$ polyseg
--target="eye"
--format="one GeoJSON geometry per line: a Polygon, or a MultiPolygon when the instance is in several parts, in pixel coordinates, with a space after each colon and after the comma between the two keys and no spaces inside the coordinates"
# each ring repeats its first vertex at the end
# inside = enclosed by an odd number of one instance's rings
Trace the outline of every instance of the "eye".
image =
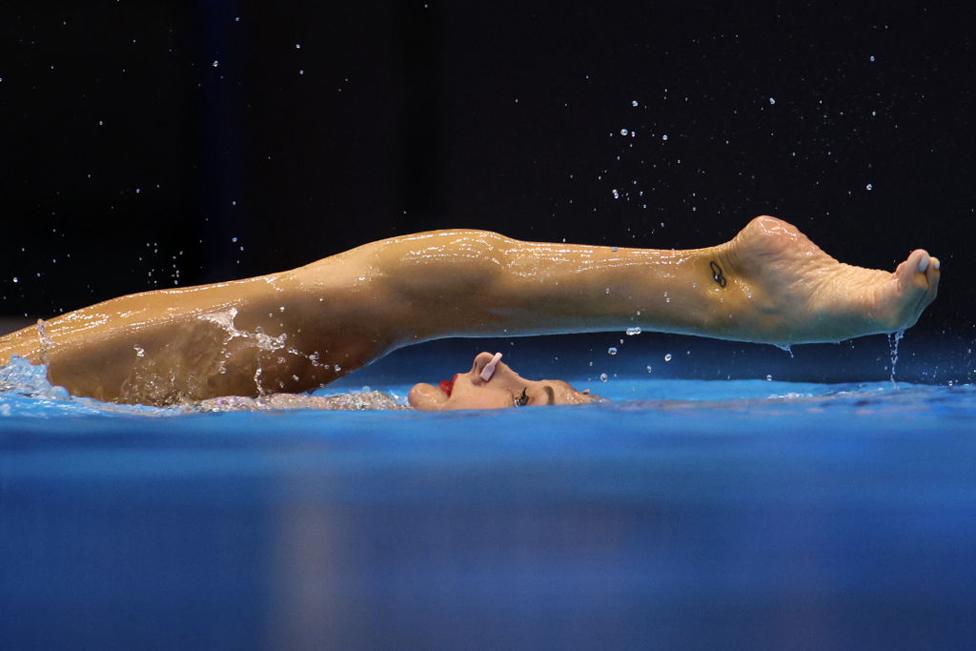
{"type": "Polygon", "coordinates": [[[526,406],[529,402],[529,398],[527,394],[527,389],[524,387],[520,395],[516,396],[513,393],[513,405],[516,407],[526,406]]]}

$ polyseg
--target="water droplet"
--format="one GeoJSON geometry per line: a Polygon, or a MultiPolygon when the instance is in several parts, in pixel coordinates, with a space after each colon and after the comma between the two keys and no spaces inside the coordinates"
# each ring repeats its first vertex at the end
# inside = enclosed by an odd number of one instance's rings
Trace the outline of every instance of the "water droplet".
{"type": "Polygon", "coordinates": [[[599,377],[600,377],[601,382],[607,382],[608,378],[608,375],[605,373],[601,373],[599,377]]]}
{"type": "Polygon", "coordinates": [[[631,103],[632,107],[638,107],[639,104],[637,100],[632,100],[631,103]]]}
{"type": "Polygon", "coordinates": [[[869,183],[865,186],[867,191],[869,191],[873,190],[873,184],[869,183]]]}
{"type": "Polygon", "coordinates": [[[766,381],[772,381],[772,376],[771,374],[767,374],[766,377],[766,381]]]}
{"type": "Polygon", "coordinates": [[[299,43],[295,43],[295,49],[301,49],[301,44],[299,43]]]}
{"type": "Polygon", "coordinates": [[[646,368],[646,372],[649,374],[651,374],[653,369],[651,365],[647,365],[646,368]]]}
{"type": "Polygon", "coordinates": [[[14,276],[12,279],[12,282],[16,284],[17,283],[19,283],[19,281],[18,277],[14,276]]]}
{"type": "Polygon", "coordinates": [[[768,100],[770,105],[775,105],[776,101],[774,97],[769,97],[768,100]]]}
{"type": "Polygon", "coordinates": [[[280,312],[284,312],[285,310],[285,306],[280,306],[279,309],[280,312]]]}
{"type": "Polygon", "coordinates": [[[616,347],[610,347],[607,351],[609,355],[614,356],[617,354],[618,350],[616,347]]]}
{"type": "Polygon", "coordinates": [[[610,294],[610,289],[608,286],[605,290],[605,294],[608,295],[610,294]]]}
{"type": "Polygon", "coordinates": [[[133,348],[135,352],[137,357],[142,358],[146,355],[144,349],[137,345],[134,345],[133,348]]]}
{"type": "Polygon", "coordinates": [[[629,337],[630,336],[640,335],[642,331],[640,327],[631,327],[626,329],[626,333],[629,337]]]}
{"type": "Polygon", "coordinates": [[[890,354],[890,365],[891,367],[890,378],[893,388],[898,388],[895,379],[895,371],[898,358],[898,350],[900,342],[904,336],[905,332],[904,330],[899,330],[892,335],[890,334],[887,335],[888,339],[890,354]]]}
{"type": "Polygon", "coordinates": [[[672,358],[672,354],[671,353],[667,353],[664,357],[665,362],[670,362],[672,358]]]}
{"type": "Polygon", "coordinates": [[[620,135],[625,136],[626,136],[629,134],[629,130],[626,128],[622,128],[620,131],[620,135]]]}
{"type": "Polygon", "coordinates": [[[335,372],[339,373],[342,369],[342,368],[339,364],[335,364],[334,367],[335,372]]]}
{"type": "Polygon", "coordinates": [[[217,68],[219,65],[219,60],[216,60],[216,59],[211,63],[212,67],[217,68]]]}
{"type": "Polygon", "coordinates": [[[667,141],[669,138],[668,134],[663,134],[662,136],[662,140],[665,141],[667,141]]]}
{"type": "Polygon", "coordinates": [[[876,59],[874,55],[870,55],[869,57],[869,61],[873,63],[874,61],[875,63],[876,59]]]}
{"type": "Polygon", "coordinates": [[[231,240],[234,244],[235,243],[238,241],[238,237],[236,236],[235,236],[231,238],[231,240]]]}
{"type": "Polygon", "coordinates": [[[617,189],[612,189],[612,194],[614,199],[619,199],[619,193],[617,189]]]}

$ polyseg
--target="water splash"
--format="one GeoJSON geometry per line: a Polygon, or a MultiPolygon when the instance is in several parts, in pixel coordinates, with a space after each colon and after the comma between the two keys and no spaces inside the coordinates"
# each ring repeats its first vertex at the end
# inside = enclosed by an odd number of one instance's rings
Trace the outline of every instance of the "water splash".
{"type": "Polygon", "coordinates": [[[71,396],[65,388],[51,384],[47,377],[47,366],[42,364],[33,365],[27,359],[14,355],[6,365],[0,367],[0,416],[20,416],[47,417],[67,415],[116,414],[158,416],[180,413],[172,408],[161,408],[139,405],[105,403],[89,398],[71,396]]]}
{"type": "Polygon", "coordinates": [[[263,370],[259,362],[255,371],[253,378],[257,391],[259,396],[264,396],[265,392],[263,386],[261,382],[261,377],[263,370]]]}
{"type": "Polygon", "coordinates": [[[40,344],[40,356],[42,364],[46,365],[49,363],[48,354],[54,345],[46,330],[46,325],[44,319],[38,319],[36,323],[36,328],[40,344]]]}
{"type": "Polygon", "coordinates": [[[360,391],[319,396],[313,396],[298,394],[272,394],[255,398],[232,396],[204,400],[187,408],[192,411],[211,413],[220,412],[305,410],[310,409],[336,411],[410,410],[409,405],[401,398],[395,394],[372,390],[367,386],[360,391]]]}
{"type": "Polygon", "coordinates": [[[214,323],[224,329],[228,334],[230,338],[245,336],[234,326],[234,321],[238,313],[237,307],[231,307],[226,310],[203,314],[197,318],[214,323]]]}
{"type": "MultiPolygon", "coordinates": [[[[287,346],[288,334],[284,332],[276,336],[269,335],[259,326],[252,331],[239,329],[234,322],[238,314],[237,308],[231,307],[225,310],[202,314],[197,318],[218,325],[226,334],[223,344],[224,348],[223,355],[216,371],[220,374],[227,374],[226,363],[232,353],[228,345],[234,339],[244,339],[258,349],[257,365],[253,378],[258,394],[265,395],[266,390],[262,381],[263,370],[261,355],[283,350],[287,354],[303,358],[315,368],[325,370],[337,376],[341,371],[341,366],[322,362],[319,350],[308,354],[292,346],[287,346]]],[[[281,364],[286,363],[286,359],[280,355],[275,358],[281,364]]],[[[283,383],[279,381],[279,388],[284,388],[283,383]]],[[[278,311],[284,311],[284,306],[280,306],[278,311]]]]}
{"type": "Polygon", "coordinates": [[[898,352],[900,341],[904,338],[905,330],[897,330],[893,336],[890,332],[887,336],[889,346],[890,360],[890,380],[893,388],[897,389],[898,387],[895,377],[896,375],[896,366],[898,359],[898,352]]]}
{"type": "Polygon", "coordinates": [[[27,359],[17,356],[13,356],[7,365],[0,367],[0,392],[10,392],[28,396],[58,400],[70,397],[67,391],[62,387],[54,386],[49,383],[47,377],[47,370],[45,365],[33,365],[27,359]]]}
{"type": "Polygon", "coordinates": [[[787,344],[772,344],[781,350],[789,354],[792,360],[795,358],[791,348],[791,345],[787,344]]]}
{"type": "Polygon", "coordinates": [[[0,366],[0,417],[23,417],[44,418],[70,416],[124,416],[168,417],[206,412],[251,411],[270,411],[300,409],[335,410],[374,410],[409,409],[405,399],[391,392],[374,391],[365,386],[361,392],[343,392],[321,396],[297,394],[266,393],[256,398],[233,396],[209,399],[196,402],[184,402],[165,407],[158,407],[136,404],[108,403],[85,397],[72,396],[65,388],[51,384],[47,377],[47,366],[31,364],[26,358],[13,356],[7,365],[0,366]]]}

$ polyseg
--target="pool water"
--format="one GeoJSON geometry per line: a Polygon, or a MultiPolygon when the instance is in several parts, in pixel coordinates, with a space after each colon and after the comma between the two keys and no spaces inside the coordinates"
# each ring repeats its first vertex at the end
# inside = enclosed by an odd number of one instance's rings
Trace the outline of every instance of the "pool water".
{"type": "MultiPolygon", "coordinates": [[[[292,412],[183,415],[142,407],[113,411],[91,401],[71,399],[30,377],[8,378],[0,403],[0,629],[4,648],[633,648],[637,647],[814,648],[964,647],[976,637],[976,390],[972,384],[948,386],[885,381],[837,384],[744,380],[715,381],[629,376],[602,383],[567,376],[611,399],[605,405],[441,414],[408,412],[292,412]]],[[[403,396],[408,384],[370,385],[403,396]]]]}

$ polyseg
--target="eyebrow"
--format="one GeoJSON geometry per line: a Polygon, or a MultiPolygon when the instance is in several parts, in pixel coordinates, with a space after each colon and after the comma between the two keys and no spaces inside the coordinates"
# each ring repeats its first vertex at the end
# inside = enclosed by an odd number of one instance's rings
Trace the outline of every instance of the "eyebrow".
{"type": "Polygon", "coordinates": [[[544,385],[543,387],[547,394],[547,405],[553,405],[555,400],[554,392],[553,388],[549,385],[544,385]]]}

